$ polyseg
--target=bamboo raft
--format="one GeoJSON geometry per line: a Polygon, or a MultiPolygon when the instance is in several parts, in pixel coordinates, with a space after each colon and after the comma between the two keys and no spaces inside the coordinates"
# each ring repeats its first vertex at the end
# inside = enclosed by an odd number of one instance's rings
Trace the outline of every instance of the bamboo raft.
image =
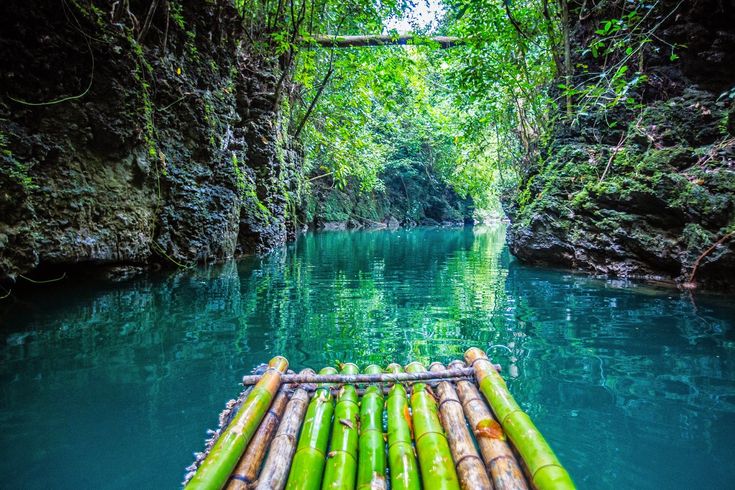
{"type": "Polygon", "coordinates": [[[511,395],[498,371],[481,349],[471,348],[464,354],[464,361],[454,361],[447,367],[435,362],[427,369],[416,361],[404,368],[392,363],[385,370],[375,365],[367,366],[362,373],[354,363],[341,364],[340,372],[328,366],[317,374],[309,368],[297,374],[287,372],[289,361],[279,356],[272,359],[263,373],[243,378],[246,388],[238,400],[230,403],[220,418],[221,429],[215,432],[206,450],[189,469],[184,489],[275,490],[359,489],[431,490],[478,489],[575,489],[574,483],[528,415],[522,411],[511,395]]]}

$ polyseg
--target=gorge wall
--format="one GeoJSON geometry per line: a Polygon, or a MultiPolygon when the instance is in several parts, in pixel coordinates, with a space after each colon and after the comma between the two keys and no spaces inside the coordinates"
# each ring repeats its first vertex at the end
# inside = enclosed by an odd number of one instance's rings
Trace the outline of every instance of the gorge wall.
{"type": "Polygon", "coordinates": [[[312,182],[311,188],[303,207],[303,222],[315,228],[364,228],[411,226],[461,225],[473,222],[474,205],[471,198],[462,198],[445,182],[438,176],[428,172],[423,168],[411,167],[402,171],[391,169],[384,171],[380,177],[384,188],[367,192],[361,191],[358,185],[348,185],[341,188],[330,179],[322,179],[312,182]]]}
{"type": "MultiPolygon", "coordinates": [[[[646,77],[644,82],[629,89],[641,106],[620,104],[606,113],[594,109],[579,115],[576,122],[563,118],[554,126],[551,142],[539,161],[523,175],[519,194],[503,203],[512,222],[508,235],[509,248],[519,259],[531,263],[550,264],[618,276],[664,279],[687,283],[698,259],[707,249],[735,230],[735,56],[735,5],[730,1],[677,2],[665,0],[641,9],[640,32],[650,38],[638,52],[636,43],[617,56],[595,56],[590,47],[606,20],[619,18],[630,12],[632,4],[620,1],[570,2],[571,44],[576,83],[590,88],[596,80],[586,83],[584,71],[600,73],[628,55],[632,72],[638,69],[646,77]]],[[[705,287],[735,287],[735,239],[726,239],[700,260],[694,281],[705,287]]]]}
{"type": "Polygon", "coordinates": [[[10,281],[25,273],[87,265],[104,266],[113,274],[153,265],[188,264],[198,261],[219,260],[283,244],[289,233],[290,199],[301,157],[283,130],[278,109],[280,68],[276,58],[256,50],[230,2],[203,2],[191,0],[99,2],[68,0],[61,2],[26,2],[7,0],[0,5],[0,227],[0,277],[10,281]]]}

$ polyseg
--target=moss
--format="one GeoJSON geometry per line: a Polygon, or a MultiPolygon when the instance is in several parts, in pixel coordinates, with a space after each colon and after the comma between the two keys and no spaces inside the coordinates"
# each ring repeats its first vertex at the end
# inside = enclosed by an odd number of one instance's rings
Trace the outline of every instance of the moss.
{"type": "Polygon", "coordinates": [[[731,194],[735,200],[735,171],[726,168],[715,168],[695,167],[687,172],[687,175],[693,182],[703,186],[711,192],[716,193],[731,194]]]}
{"type": "Polygon", "coordinates": [[[23,163],[16,159],[12,151],[7,147],[8,139],[6,135],[0,131],[0,161],[0,174],[3,174],[26,190],[38,189],[38,187],[33,181],[29,173],[30,169],[30,165],[23,163]]]}
{"type": "Polygon", "coordinates": [[[242,195],[246,189],[246,183],[244,174],[240,168],[239,163],[236,152],[232,152],[232,163],[234,172],[236,177],[236,181],[237,187],[242,195]]]}
{"type": "Polygon", "coordinates": [[[710,244],[716,240],[715,235],[705,229],[700,225],[696,223],[688,223],[684,228],[682,232],[681,240],[687,250],[694,251],[703,250],[710,244]]]}
{"type": "Polygon", "coordinates": [[[331,192],[322,204],[321,215],[326,221],[347,221],[350,217],[351,204],[347,195],[341,192],[331,192]]]}
{"type": "Polygon", "coordinates": [[[657,148],[651,148],[646,151],[638,164],[634,166],[635,170],[642,173],[652,173],[656,171],[666,170],[670,171],[672,167],[682,169],[696,162],[695,154],[693,149],[689,147],[681,145],[676,145],[671,147],[657,148]]]}
{"type": "Polygon", "coordinates": [[[216,120],[214,114],[214,110],[209,99],[210,99],[211,95],[210,93],[206,93],[202,100],[203,102],[204,120],[209,132],[209,144],[214,147],[216,144],[216,136],[218,133],[216,124],[216,120]]]}
{"type": "Polygon", "coordinates": [[[233,165],[235,165],[236,173],[238,177],[238,187],[241,192],[242,206],[248,210],[247,214],[263,226],[267,226],[279,220],[274,216],[268,207],[262,202],[258,196],[255,183],[253,178],[246,176],[237,163],[237,160],[233,153],[233,165]]]}
{"type": "MultiPolygon", "coordinates": [[[[131,30],[126,36],[134,54],[135,67],[133,71],[133,75],[134,79],[140,88],[140,95],[144,120],[144,139],[148,154],[151,159],[155,159],[160,155],[159,161],[164,162],[163,154],[158,151],[155,135],[155,128],[153,116],[154,110],[150,94],[150,85],[146,79],[146,75],[153,78],[153,68],[146,59],[141,45],[133,38],[131,30]]],[[[162,163],[161,170],[164,175],[166,174],[166,167],[162,163]]]]}
{"type": "Polygon", "coordinates": [[[709,218],[727,212],[732,206],[732,200],[727,194],[711,194],[705,187],[694,182],[690,182],[682,176],[672,176],[672,181],[678,181],[678,188],[674,198],[671,201],[671,206],[682,209],[690,214],[703,216],[709,218]]]}

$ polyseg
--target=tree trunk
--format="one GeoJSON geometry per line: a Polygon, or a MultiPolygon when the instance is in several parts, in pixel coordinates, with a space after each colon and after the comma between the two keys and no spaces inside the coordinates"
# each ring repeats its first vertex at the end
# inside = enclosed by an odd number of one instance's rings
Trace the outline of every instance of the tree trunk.
{"type": "MultiPolygon", "coordinates": [[[[449,48],[464,43],[462,39],[456,37],[438,36],[428,38],[424,38],[412,35],[390,36],[392,35],[369,35],[347,36],[325,35],[316,35],[312,37],[319,46],[340,48],[396,45],[419,44],[438,43],[441,48],[449,48]]],[[[308,43],[303,38],[300,43],[308,43]]]]}

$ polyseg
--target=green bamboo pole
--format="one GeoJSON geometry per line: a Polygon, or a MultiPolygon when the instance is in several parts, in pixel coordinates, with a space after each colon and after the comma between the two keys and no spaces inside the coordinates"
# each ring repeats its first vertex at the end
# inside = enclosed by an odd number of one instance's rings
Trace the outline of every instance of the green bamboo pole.
{"type": "Polygon", "coordinates": [[[220,436],[192,478],[186,486],[186,490],[220,490],[227,482],[229,477],[242,455],[264,416],[281,384],[281,377],[288,367],[288,362],[284,357],[279,356],[272,358],[265,373],[250,393],[228,426],[220,436]]]}
{"type": "MultiPolygon", "coordinates": [[[[425,383],[414,383],[410,401],[413,415],[415,441],[424,488],[428,490],[459,490],[460,486],[449,445],[444,433],[439,417],[437,404],[433,394],[425,383]]],[[[405,367],[408,373],[425,372],[425,367],[416,361],[405,367]]]]}
{"type": "MultiPolygon", "coordinates": [[[[382,388],[377,385],[369,385],[361,399],[360,418],[359,453],[357,483],[357,490],[378,490],[387,489],[385,471],[385,444],[382,419],[383,415],[384,398],[382,388]]],[[[376,365],[371,365],[364,369],[364,374],[382,374],[382,369],[376,365]]]]}
{"type": "Polygon", "coordinates": [[[472,347],[465,352],[465,361],[474,368],[480,390],[487,400],[501,425],[520,455],[529,470],[532,485],[539,490],[563,490],[576,488],[570,476],[562,466],[551,448],[526,413],[522,411],[508,390],[503,378],[499,375],[482,350],[472,347]]]}
{"type": "MultiPolygon", "coordinates": [[[[359,413],[358,396],[354,385],[346,384],[340,389],[335,409],[331,444],[326,465],[322,486],[322,490],[354,490],[355,486],[358,454],[358,433],[359,413]]],[[[359,369],[355,364],[347,363],[342,365],[341,374],[352,375],[359,373],[359,369]]]]}
{"type": "MultiPolygon", "coordinates": [[[[417,463],[412,443],[411,417],[405,387],[399,383],[395,383],[391,388],[387,398],[386,405],[388,424],[388,457],[391,487],[394,490],[421,490],[421,485],[417,463]]],[[[399,364],[391,364],[386,368],[390,373],[397,374],[404,371],[399,364]]]]}
{"type": "MultiPolygon", "coordinates": [[[[332,415],[334,410],[333,398],[331,394],[331,384],[323,383],[316,391],[307,411],[297,449],[293,459],[286,488],[290,490],[316,490],[320,488],[330,433],[332,415]]],[[[331,367],[321,369],[320,374],[336,374],[337,370],[331,367]]]]}

